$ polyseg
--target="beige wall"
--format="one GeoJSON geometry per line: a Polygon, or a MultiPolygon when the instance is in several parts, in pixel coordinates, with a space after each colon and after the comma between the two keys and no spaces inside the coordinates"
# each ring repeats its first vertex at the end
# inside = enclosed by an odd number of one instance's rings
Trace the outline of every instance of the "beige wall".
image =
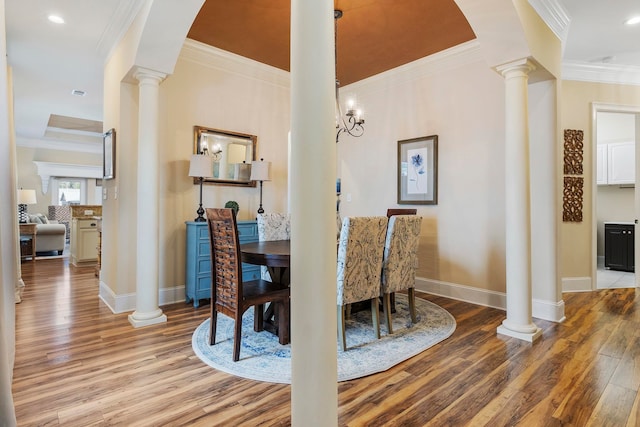
{"type": "Polygon", "coordinates": [[[397,207],[397,142],[401,140],[438,134],[438,205],[416,205],[419,214],[424,218],[420,243],[418,276],[433,280],[501,292],[505,291],[504,168],[504,81],[500,75],[490,70],[480,56],[479,50],[470,49],[459,62],[438,64],[418,61],[413,68],[386,73],[379,78],[348,86],[343,90],[357,92],[358,100],[365,108],[366,130],[361,138],[342,136],[338,146],[339,175],[342,181],[341,215],[384,215],[388,207],[397,207]]]}
{"type": "Polygon", "coordinates": [[[563,81],[561,92],[561,129],[578,129],[584,131],[584,172],[585,184],[584,188],[583,221],[579,223],[561,223],[561,239],[562,255],[561,274],[563,278],[578,277],[590,277],[592,273],[592,266],[596,260],[592,259],[592,239],[597,237],[592,235],[592,223],[593,219],[592,204],[592,198],[594,194],[593,161],[594,151],[592,129],[592,103],[601,103],[640,106],[640,86],[594,83],[571,81],[563,81]]]}

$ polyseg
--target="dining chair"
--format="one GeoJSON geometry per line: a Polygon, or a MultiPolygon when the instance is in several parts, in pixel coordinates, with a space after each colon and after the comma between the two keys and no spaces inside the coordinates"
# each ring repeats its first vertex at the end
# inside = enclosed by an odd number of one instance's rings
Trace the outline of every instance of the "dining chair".
{"type": "Polygon", "coordinates": [[[338,335],[342,351],[346,351],[345,320],[345,305],[370,300],[372,320],[376,338],[380,338],[378,307],[384,243],[388,219],[379,215],[378,217],[347,217],[343,219],[338,247],[337,276],[337,307],[338,335]]]}
{"type": "MultiPolygon", "coordinates": [[[[389,218],[395,215],[417,215],[417,208],[388,208],[387,211],[386,216],[389,218]]],[[[390,305],[391,313],[395,313],[395,293],[391,292],[390,295],[390,305]]]]}
{"type": "Polygon", "coordinates": [[[384,247],[384,254],[382,266],[382,277],[380,294],[383,298],[383,314],[389,335],[393,333],[391,318],[391,294],[403,290],[407,290],[408,294],[409,308],[412,324],[417,322],[415,307],[415,292],[414,294],[416,271],[418,260],[417,255],[422,217],[410,215],[393,215],[389,220],[384,247]]]}
{"type": "Polygon", "coordinates": [[[206,213],[210,240],[212,267],[211,306],[211,320],[209,340],[210,346],[215,344],[217,320],[218,312],[234,319],[234,343],[233,358],[234,362],[239,360],[242,328],[242,317],[247,308],[254,307],[254,330],[258,332],[263,330],[263,320],[264,304],[269,302],[276,304],[278,312],[278,334],[280,344],[287,344],[289,340],[289,325],[290,293],[288,285],[259,279],[248,281],[242,281],[242,265],[235,211],[230,208],[207,208],[206,213]]]}
{"type": "MultiPolygon", "coordinates": [[[[290,219],[290,214],[278,213],[265,213],[257,215],[258,241],[290,240],[291,230],[290,219]]],[[[271,281],[272,279],[266,266],[261,266],[261,278],[265,280],[271,281]]]]}
{"type": "Polygon", "coordinates": [[[398,215],[416,215],[417,213],[417,209],[394,208],[388,208],[387,211],[386,215],[389,219],[391,216],[398,215]]]}

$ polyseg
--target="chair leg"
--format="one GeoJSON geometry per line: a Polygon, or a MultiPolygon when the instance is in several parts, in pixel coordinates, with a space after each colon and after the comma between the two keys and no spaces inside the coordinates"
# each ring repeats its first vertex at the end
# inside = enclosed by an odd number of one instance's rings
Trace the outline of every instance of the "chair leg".
{"type": "Polygon", "coordinates": [[[254,330],[255,332],[259,332],[264,330],[263,320],[264,310],[264,306],[263,304],[259,304],[254,306],[254,330]]]}
{"type": "Polygon", "coordinates": [[[345,323],[345,310],[344,306],[337,306],[337,312],[338,332],[338,336],[341,348],[342,351],[346,351],[345,323]]]}
{"type": "Polygon", "coordinates": [[[289,329],[290,317],[290,304],[289,300],[278,303],[278,329],[279,343],[284,346],[290,342],[290,333],[289,329]]]}
{"type": "Polygon", "coordinates": [[[388,293],[384,293],[383,298],[383,314],[387,328],[387,333],[390,334],[388,335],[393,334],[392,325],[391,313],[390,302],[390,294],[388,293]]]}
{"type": "Polygon", "coordinates": [[[376,338],[380,340],[380,329],[379,314],[378,301],[378,297],[377,297],[370,299],[372,318],[373,324],[376,338]]]}
{"type": "Polygon", "coordinates": [[[209,336],[209,345],[214,345],[215,343],[216,332],[217,322],[217,312],[214,307],[212,307],[211,312],[211,318],[209,336]]]}
{"type": "Polygon", "coordinates": [[[415,306],[415,289],[413,288],[409,288],[408,291],[408,297],[409,307],[411,318],[412,323],[417,323],[416,309],[415,306]]]}
{"type": "Polygon", "coordinates": [[[235,362],[239,360],[240,350],[241,339],[242,323],[242,317],[243,313],[239,312],[236,312],[234,330],[234,342],[233,361],[235,362]]]}

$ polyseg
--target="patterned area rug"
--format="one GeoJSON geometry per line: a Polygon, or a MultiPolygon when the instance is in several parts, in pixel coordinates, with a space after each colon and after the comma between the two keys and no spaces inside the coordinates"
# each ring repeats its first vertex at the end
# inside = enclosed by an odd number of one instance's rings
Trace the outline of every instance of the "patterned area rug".
{"type": "MultiPolygon", "coordinates": [[[[396,294],[396,312],[393,316],[394,335],[386,335],[386,325],[381,323],[381,340],[375,339],[369,310],[359,312],[352,315],[346,324],[347,352],[338,351],[338,381],[345,381],[384,371],[399,363],[412,357],[451,336],[455,329],[456,323],[452,315],[438,305],[416,297],[417,324],[411,325],[406,294],[396,294]]],[[[216,369],[230,374],[249,379],[277,383],[291,384],[291,364],[290,345],[282,346],[275,335],[265,331],[259,333],[253,332],[253,307],[243,315],[243,323],[240,358],[238,362],[232,362],[233,332],[233,320],[222,314],[218,314],[218,325],[215,346],[208,345],[209,319],[200,324],[192,336],[192,346],[195,353],[203,362],[216,369]]]]}

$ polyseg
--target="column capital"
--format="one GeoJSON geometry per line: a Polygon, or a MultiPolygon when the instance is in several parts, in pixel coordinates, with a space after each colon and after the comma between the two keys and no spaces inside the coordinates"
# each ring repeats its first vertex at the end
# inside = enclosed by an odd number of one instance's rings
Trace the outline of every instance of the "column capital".
{"type": "Polygon", "coordinates": [[[140,82],[144,80],[154,80],[159,83],[167,77],[167,74],[156,71],[142,67],[135,67],[132,71],[133,77],[140,82]]]}
{"type": "Polygon", "coordinates": [[[536,66],[534,62],[528,58],[523,58],[518,60],[508,63],[500,65],[495,68],[501,75],[505,77],[510,74],[514,72],[518,72],[527,75],[532,71],[536,70],[536,66]]]}

